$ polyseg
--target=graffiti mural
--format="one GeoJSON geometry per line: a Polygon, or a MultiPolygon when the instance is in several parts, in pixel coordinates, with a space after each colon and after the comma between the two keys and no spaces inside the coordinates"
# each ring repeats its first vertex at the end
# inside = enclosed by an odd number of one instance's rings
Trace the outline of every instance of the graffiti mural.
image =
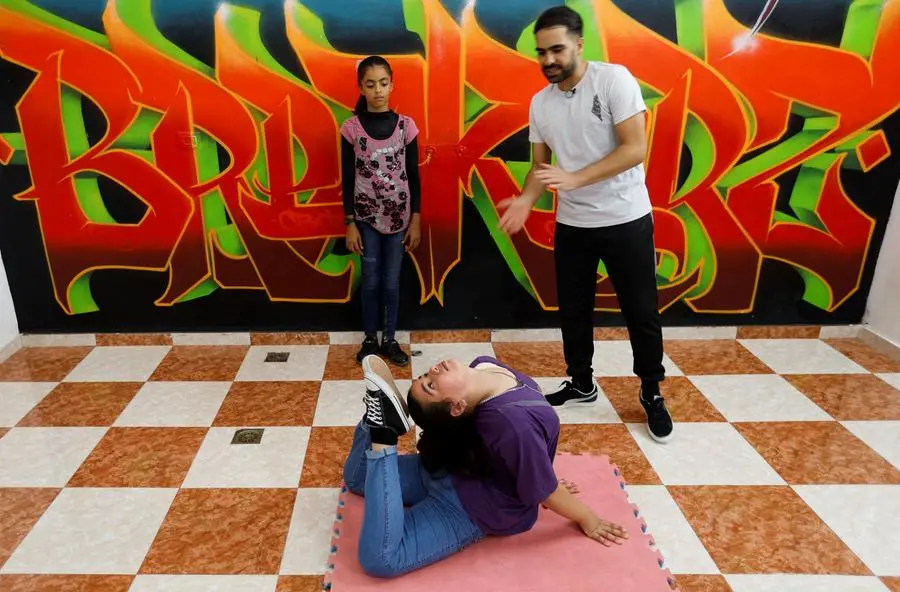
{"type": "MultiPolygon", "coordinates": [[[[394,2],[190,2],[107,0],[93,9],[59,1],[0,0],[0,63],[18,82],[0,93],[0,242],[24,330],[94,327],[114,321],[138,328],[255,324],[351,327],[359,264],[343,245],[338,131],[356,100],[355,63],[369,52],[390,58],[397,81],[392,105],[420,123],[423,243],[408,259],[403,315],[409,326],[493,326],[546,323],[556,306],[552,253],[554,196],[546,194],[523,232],[511,238],[498,231],[496,203],[517,193],[528,169],[527,118],[530,97],[547,83],[536,64],[530,25],[547,2],[405,0],[394,2]],[[141,292],[130,280],[154,276],[140,302],[101,304],[141,292]],[[177,312],[202,308],[221,314],[197,322],[177,312]],[[235,302],[246,312],[251,292],[253,313],[239,321],[228,312],[235,302]],[[493,290],[496,297],[458,296],[464,291],[493,290]],[[176,26],[179,18],[201,26],[176,26]]],[[[655,210],[661,307],[673,322],[714,323],[726,316],[772,322],[858,322],[899,173],[891,149],[900,138],[895,115],[900,105],[900,2],[893,0],[800,1],[672,0],[669,12],[658,2],[579,0],[568,3],[585,17],[586,58],[623,63],[639,79],[648,108],[647,180],[655,210]],[[807,30],[784,17],[800,4],[806,20],[831,22],[830,34],[807,30]]],[[[595,303],[600,316],[619,307],[601,266],[595,303]]]]}

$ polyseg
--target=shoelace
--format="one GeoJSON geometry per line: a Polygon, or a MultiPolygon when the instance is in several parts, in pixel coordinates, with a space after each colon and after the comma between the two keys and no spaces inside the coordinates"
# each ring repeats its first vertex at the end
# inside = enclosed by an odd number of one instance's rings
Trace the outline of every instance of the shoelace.
{"type": "Polygon", "coordinates": [[[378,399],[367,395],[364,399],[366,410],[366,416],[372,424],[382,425],[384,420],[382,408],[378,399]]]}

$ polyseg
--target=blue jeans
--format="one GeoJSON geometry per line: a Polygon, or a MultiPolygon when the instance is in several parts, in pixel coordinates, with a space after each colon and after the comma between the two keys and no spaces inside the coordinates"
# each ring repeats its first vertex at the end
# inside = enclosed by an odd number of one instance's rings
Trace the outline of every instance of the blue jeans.
{"type": "Polygon", "coordinates": [[[482,539],[484,535],[468,516],[456,493],[450,475],[433,476],[424,469],[418,455],[397,455],[396,446],[377,452],[371,450],[371,441],[367,427],[361,422],[357,426],[352,447],[344,467],[344,480],[349,491],[365,497],[365,508],[358,549],[360,565],[369,576],[384,578],[395,577],[441,560],[482,539]]]}
{"type": "Polygon", "coordinates": [[[362,277],[361,294],[364,330],[367,336],[375,336],[379,328],[379,321],[383,320],[384,339],[393,339],[396,331],[399,306],[400,280],[400,272],[404,251],[403,238],[405,233],[383,234],[367,223],[359,223],[363,249],[362,262],[362,277]]]}

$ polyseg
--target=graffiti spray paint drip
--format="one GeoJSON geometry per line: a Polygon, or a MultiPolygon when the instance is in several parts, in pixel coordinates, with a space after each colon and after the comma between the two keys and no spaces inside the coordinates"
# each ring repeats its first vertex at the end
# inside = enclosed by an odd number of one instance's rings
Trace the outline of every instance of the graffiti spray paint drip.
{"type": "Polygon", "coordinates": [[[750,31],[735,38],[733,51],[724,57],[728,57],[751,46],[755,37],[766,23],[772,14],[780,0],[767,0],[765,5],[753,27],[750,31]]]}

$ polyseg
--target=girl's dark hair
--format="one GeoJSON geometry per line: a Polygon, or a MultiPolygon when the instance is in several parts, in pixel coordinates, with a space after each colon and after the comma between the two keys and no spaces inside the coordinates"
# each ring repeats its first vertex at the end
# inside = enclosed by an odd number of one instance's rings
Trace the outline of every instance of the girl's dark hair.
{"type": "MultiPolygon", "coordinates": [[[[388,61],[384,58],[377,55],[373,55],[362,60],[357,67],[357,83],[361,86],[366,73],[371,68],[379,66],[383,67],[387,72],[390,77],[393,77],[392,69],[388,61]]],[[[361,92],[354,109],[354,114],[358,115],[367,111],[367,100],[361,92]]]]}
{"type": "Polygon", "coordinates": [[[563,5],[550,8],[544,11],[538,18],[535,23],[533,31],[535,34],[544,29],[559,27],[563,27],[571,34],[579,38],[583,36],[583,20],[579,13],[567,6],[563,5]]]}
{"type": "Polygon", "coordinates": [[[410,394],[407,398],[407,404],[411,417],[416,425],[422,430],[417,447],[424,468],[431,474],[445,471],[450,474],[476,478],[488,478],[492,473],[489,459],[484,448],[483,442],[476,428],[474,414],[465,414],[455,417],[451,414],[450,403],[430,403],[423,406],[410,394]]]}

